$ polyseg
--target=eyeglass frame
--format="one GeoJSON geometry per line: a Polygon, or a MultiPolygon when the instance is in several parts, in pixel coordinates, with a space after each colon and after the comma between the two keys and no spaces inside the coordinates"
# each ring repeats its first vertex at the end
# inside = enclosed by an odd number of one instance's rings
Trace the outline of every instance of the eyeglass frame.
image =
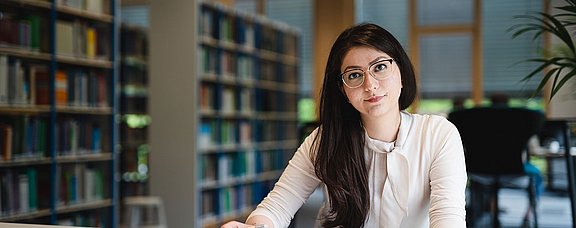
{"type": "Polygon", "coordinates": [[[379,81],[380,81],[386,78],[384,78],[380,79],[376,78],[370,69],[374,66],[382,62],[388,61],[390,64],[391,67],[392,65],[392,63],[396,61],[392,58],[388,59],[381,59],[369,65],[367,69],[357,68],[350,69],[345,71],[340,74],[341,79],[344,85],[349,88],[352,89],[361,87],[364,83],[366,78],[365,75],[367,71],[370,73],[370,76],[379,81]],[[358,70],[362,71],[362,81],[358,86],[354,87],[349,86],[345,81],[344,76],[347,73],[351,71],[355,71],[358,70]]]}

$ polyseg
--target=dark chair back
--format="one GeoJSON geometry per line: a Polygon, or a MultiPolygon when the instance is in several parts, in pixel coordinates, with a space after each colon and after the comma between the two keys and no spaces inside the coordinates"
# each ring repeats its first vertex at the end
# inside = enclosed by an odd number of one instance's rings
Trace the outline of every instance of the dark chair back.
{"type": "Polygon", "coordinates": [[[524,174],[524,160],[523,153],[525,153],[528,141],[530,137],[539,132],[545,118],[542,112],[521,108],[497,107],[480,107],[478,108],[466,109],[455,111],[449,114],[448,118],[459,130],[464,146],[467,171],[471,173],[495,175],[519,175],[524,174]]]}

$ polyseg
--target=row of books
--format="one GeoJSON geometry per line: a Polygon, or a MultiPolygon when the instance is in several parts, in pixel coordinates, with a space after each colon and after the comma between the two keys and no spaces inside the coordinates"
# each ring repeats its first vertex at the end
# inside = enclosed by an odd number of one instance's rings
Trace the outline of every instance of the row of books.
{"type": "Polygon", "coordinates": [[[109,10],[108,11],[108,6],[109,2],[105,0],[57,0],[57,4],[61,6],[71,7],[77,9],[85,11],[96,14],[107,14],[109,10]]]}
{"type": "Polygon", "coordinates": [[[256,167],[256,152],[249,150],[249,151],[233,153],[229,153],[218,156],[213,154],[206,155],[202,155],[201,180],[207,185],[208,185],[217,181],[221,183],[225,183],[233,181],[238,178],[254,178],[257,172],[256,167]]]}
{"type": "MultiPolygon", "coordinates": [[[[15,171],[10,169],[4,170],[0,174],[0,217],[31,212],[39,209],[39,199],[38,195],[40,190],[38,184],[38,174],[35,168],[28,168],[23,171],[15,171]]],[[[47,189],[47,186],[43,187],[47,189]]]]}
{"type": "Polygon", "coordinates": [[[250,122],[246,121],[241,121],[223,120],[219,122],[215,120],[205,120],[200,124],[199,135],[199,148],[209,148],[215,145],[226,145],[247,144],[252,142],[252,138],[253,134],[252,129],[250,122]]]}
{"type": "Polygon", "coordinates": [[[201,11],[200,24],[200,33],[201,35],[224,41],[245,45],[247,47],[255,47],[255,36],[253,24],[239,18],[234,18],[233,16],[220,14],[211,10],[206,9],[201,11]]]}
{"type": "Polygon", "coordinates": [[[240,112],[241,113],[248,113],[252,112],[253,102],[252,90],[248,89],[241,89],[237,92],[233,87],[225,87],[222,91],[222,97],[220,111],[224,114],[231,114],[240,112]]]}
{"type": "Polygon", "coordinates": [[[256,89],[231,86],[222,86],[211,83],[203,83],[200,85],[199,102],[200,110],[211,112],[217,111],[224,115],[247,115],[251,114],[255,111],[264,112],[297,112],[297,107],[296,103],[299,96],[296,93],[271,90],[267,89],[256,89]],[[288,102],[281,103],[280,100],[288,102]]]}
{"type": "Polygon", "coordinates": [[[40,103],[47,103],[49,98],[48,92],[49,88],[47,84],[48,76],[48,66],[34,63],[23,62],[20,58],[15,58],[0,54],[0,105],[34,105],[40,103]]]}
{"type": "Polygon", "coordinates": [[[235,216],[241,216],[251,211],[268,193],[272,188],[275,182],[276,181],[259,181],[219,189],[202,191],[201,196],[202,200],[201,209],[201,217],[204,223],[221,219],[222,217],[235,216]]]}
{"type": "Polygon", "coordinates": [[[204,77],[218,74],[223,78],[230,78],[245,83],[257,79],[257,80],[281,82],[294,84],[298,78],[292,77],[296,73],[296,66],[290,63],[285,63],[279,62],[269,59],[256,58],[252,55],[230,51],[217,51],[215,48],[207,46],[201,46],[199,49],[199,54],[201,65],[201,72],[200,76],[204,77]],[[290,76],[290,77],[283,76],[285,75],[290,76]]]}
{"type": "Polygon", "coordinates": [[[94,59],[109,59],[110,53],[110,42],[108,38],[109,29],[101,25],[88,23],[80,20],[69,21],[61,20],[56,21],[56,53],[61,56],[76,57],[94,59]]]}
{"type": "Polygon", "coordinates": [[[234,184],[239,180],[252,179],[265,172],[279,171],[284,169],[287,162],[287,156],[288,152],[283,150],[265,150],[261,151],[247,150],[228,153],[216,154],[205,154],[201,155],[202,164],[199,166],[200,178],[204,186],[208,187],[215,183],[227,185],[234,184]]]}
{"type": "Polygon", "coordinates": [[[280,141],[294,139],[298,137],[297,127],[293,126],[298,123],[296,120],[290,121],[261,121],[255,122],[247,121],[223,120],[203,119],[199,127],[198,145],[200,149],[209,149],[216,145],[232,147],[246,145],[253,143],[260,142],[280,141]]]}
{"type": "MultiPolygon", "coordinates": [[[[56,104],[61,105],[79,107],[109,107],[110,104],[109,99],[110,95],[108,83],[108,78],[104,72],[92,70],[71,68],[69,69],[56,70],[55,83],[55,90],[56,104]]],[[[45,79],[41,79],[42,82],[45,79]]]]}
{"type": "MultiPolygon", "coordinates": [[[[5,55],[0,55],[0,105],[50,105],[50,82],[49,67],[46,65],[24,61],[20,58],[16,58],[5,55]]],[[[103,71],[71,68],[66,70],[62,69],[56,72],[55,89],[56,104],[60,105],[94,107],[109,107],[109,94],[107,78],[103,71]]]]}
{"type": "Polygon", "coordinates": [[[148,81],[147,73],[148,73],[146,62],[142,62],[140,58],[132,57],[125,57],[121,63],[121,84],[124,86],[132,86],[145,87],[148,81]]]}
{"type": "Polygon", "coordinates": [[[296,31],[289,30],[286,24],[274,23],[260,19],[259,17],[238,12],[231,14],[224,14],[218,11],[223,10],[230,11],[215,4],[211,6],[204,5],[201,11],[200,22],[200,35],[204,37],[221,41],[240,45],[245,49],[253,49],[253,48],[265,50],[277,53],[281,53],[293,56],[297,55],[296,31]],[[221,9],[215,9],[210,7],[223,8],[221,9]]]}
{"type": "Polygon", "coordinates": [[[122,113],[126,113],[143,114],[147,112],[148,108],[148,104],[147,97],[145,96],[121,96],[120,103],[121,103],[120,112],[122,113]]]}
{"type": "Polygon", "coordinates": [[[107,137],[102,135],[103,130],[99,122],[84,119],[80,120],[76,119],[62,119],[57,122],[56,129],[56,150],[58,155],[66,156],[71,155],[96,154],[102,153],[105,145],[104,140],[107,137]]]}
{"type": "Polygon", "coordinates": [[[269,122],[271,121],[260,122],[256,122],[253,128],[254,140],[258,142],[280,141],[284,140],[297,139],[298,136],[297,131],[297,127],[295,127],[297,120],[292,120],[290,121],[277,121],[269,122]]]}
{"type": "Polygon", "coordinates": [[[0,161],[8,161],[38,158],[44,158],[46,155],[48,138],[47,140],[48,125],[47,118],[24,116],[13,116],[15,117],[2,116],[0,122],[0,148],[1,156],[0,161]]]}
{"type": "Polygon", "coordinates": [[[248,114],[254,112],[254,102],[253,89],[249,88],[236,87],[232,86],[221,87],[215,84],[209,83],[202,83],[200,86],[199,103],[201,110],[212,111],[218,110],[220,113],[225,115],[230,114],[248,114]],[[216,99],[217,94],[221,96],[220,99],[216,99]]]}
{"type": "Polygon", "coordinates": [[[15,47],[27,50],[36,51],[46,51],[48,46],[48,39],[42,37],[47,37],[49,35],[46,24],[47,18],[43,18],[39,15],[22,15],[15,11],[10,11],[2,9],[0,12],[2,13],[2,17],[0,17],[0,45],[2,46],[15,47]]]}
{"type": "Polygon", "coordinates": [[[145,29],[134,26],[126,25],[128,24],[123,24],[122,26],[120,38],[120,51],[123,56],[136,56],[140,58],[145,58],[148,54],[148,43],[147,32],[145,29]]]}
{"type": "MultiPolygon", "coordinates": [[[[8,161],[28,159],[36,159],[46,157],[48,137],[48,122],[46,118],[39,117],[23,116],[7,117],[2,117],[2,122],[0,122],[0,161],[8,161]]],[[[107,146],[103,137],[100,125],[96,122],[85,120],[80,121],[71,119],[57,121],[56,130],[56,147],[58,155],[71,155],[94,154],[102,153],[103,149],[107,146]]]]}
{"type": "Polygon", "coordinates": [[[288,92],[283,92],[271,90],[263,89],[256,89],[255,92],[255,98],[256,100],[254,109],[259,112],[297,112],[297,102],[298,96],[296,93],[288,92]],[[282,103],[279,101],[283,101],[282,103]]]}
{"type": "Polygon", "coordinates": [[[140,144],[145,144],[148,140],[148,135],[146,131],[150,123],[150,118],[147,114],[137,115],[131,114],[127,114],[122,117],[122,128],[120,129],[120,133],[125,142],[125,145],[123,145],[123,148],[132,148],[142,145],[140,144]]]}
{"type": "Polygon", "coordinates": [[[72,205],[100,200],[105,198],[105,177],[102,169],[89,167],[86,163],[81,163],[79,164],[75,164],[63,166],[58,166],[57,171],[57,182],[58,205],[62,206],[65,205],[72,205]]]}

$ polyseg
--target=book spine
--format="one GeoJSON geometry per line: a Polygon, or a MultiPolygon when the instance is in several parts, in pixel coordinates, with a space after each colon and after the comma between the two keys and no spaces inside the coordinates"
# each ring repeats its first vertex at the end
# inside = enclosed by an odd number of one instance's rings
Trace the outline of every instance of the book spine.
{"type": "Polygon", "coordinates": [[[7,104],[8,102],[9,78],[9,73],[8,56],[4,55],[0,55],[0,104],[7,104]]]}
{"type": "Polygon", "coordinates": [[[25,213],[29,211],[29,179],[27,175],[25,174],[20,174],[18,175],[19,193],[19,209],[20,213],[25,213]]]}
{"type": "Polygon", "coordinates": [[[28,192],[29,204],[28,206],[30,211],[34,211],[38,209],[38,192],[37,194],[38,189],[37,180],[37,172],[34,168],[31,168],[27,169],[28,182],[29,190],[28,192]]]}
{"type": "Polygon", "coordinates": [[[68,77],[66,72],[62,70],[58,70],[56,73],[55,86],[55,90],[56,104],[59,105],[67,105],[68,97],[68,77]]]}

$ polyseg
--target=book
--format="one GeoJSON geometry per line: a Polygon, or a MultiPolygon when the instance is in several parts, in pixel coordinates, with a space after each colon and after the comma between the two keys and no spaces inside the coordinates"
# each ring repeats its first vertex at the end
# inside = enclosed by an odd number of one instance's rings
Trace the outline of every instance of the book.
{"type": "Polygon", "coordinates": [[[200,87],[200,97],[199,95],[200,100],[199,105],[200,103],[200,108],[203,110],[213,110],[214,104],[214,97],[213,86],[208,85],[203,83],[200,87]]]}
{"type": "Polygon", "coordinates": [[[33,95],[35,96],[34,101],[35,99],[35,104],[40,105],[50,105],[50,77],[49,73],[48,68],[47,66],[43,67],[35,67],[34,74],[35,85],[35,89],[33,95]]]}
{"type": "Polygon", "coordinates": [[[15,15],[10,13],[4,13],[3,11],[3,15],[0,19],[0,45],[7,46],[13,46],[17,45],[20,38],[19,37],[20,32],[19,31],[19,26],[18,21],[14,19],[15,15]]]}
{"type": "Polygon", "coordinates": [[[73,23],[65,21],[59,20],[56,23],[56,52],[58,55],[69,56],[73,56],[74,54],[74,42],[73,23]]]}
{"type": "Polygon", "coordinates": [[[4,55],[0,55],[0,104],[7,104],[8,102],[8,91],[9,89],[8,84],[8,73],[9,75],[8,67],[9,69],[8,60],[8,56],[4,55]]]}
{"type": "Polygon", "coordinates": [[[18,42],[18,46],[24,49],[29,49],[30,47],[30,22],[27,20],[19,20],[18,22],[19,38],[18,42]]]}
{"type": "Polygon", "coordinates": [[[92,86],[97,88],[95,90],[96,94],[96,98],[95,96],[96,102],[96,106],[99,107],[109,107],[110,103],[109,102],[109,97],[107,80],[105,75],[100,73],[95,74],[96,80],[96,84],[92,86]]]}
{"type": "Polygon", "coordinates": [[[235,91],[231,88],[224,88],[222,91],[221,108],[221,112],[226,114],[230,114],[235,112],[236,102],[235,91]]]}
{"type": "Polygon", "coordinates": [[[101,130],[99,126],[95,125],[92,129],[92,141],[91,149],[92,153],[101,153],[102,151],[102,135],[101,130]]]}
{"type": "MultiPolygon", "coordinates": [[[[86,57],[89,58],[95,58],[96,56],[96,50],[97,40],[96,29],[93,27],[86,27],[86,57]]],[[[92,1],[87,1],[89,2],[96,1],[94,0],[90,0],[92,1]]]]}
{"type": "Polygon", "coordinates": [[[26,85],[27,86],[26,99],[28,104],[35,105],[36,103],[36,82],[37,66],[33,65],[31,65],[27,68],[26,85]]]}
{"type": "Polygon", "coordinates": [[[8,58],[8,79],[7,83],[8,87],[8,103],[13,104],[20,104],[20,91],[22,87],[22,83],[23,77],[22,73],[21,60],[17,58],[8,58]]]}
{"type": "Polygon", "coordinates": [[[18,177],[18,182],[19,202],[19,212],[21,213],[25,213],[29,211],[29,179],[27,175],[25,174],[19,174],[18,177]]]}
{"type": "Polygon", "coordinates": [[[11,125],[5,124],[0,123],[0,129],[2,132],[2,139],[0,139],[2,142],[3,147],[1,149],[2,158],[4,161],[8,161],[12,160],[12,156],[13,150],[12,152],[13,142],[13,129],[11,125]]]}
{"type": "Polygon", "coordinates": [[[28,168],[26,172],[27,177],[29,190],[28,191],[28,203],[29,203],[28,207],[29,211],[34,211],[38,209],[38,196],[37,191],[38,193],[37,175],[37,171],[33,168],[28,168]]]}
{"type": "Polygon", "coordinates": [[[34,51],[40,51],[41,49],[42,29],[42,25],[40,16],[36,15],[29,15],[27,19],[29,20],[30,24],[30,41],[29,48],[34,51]]]}
{"type": "Polygon", "coordinates": [[[67,71],[60,70],[56,71],[55,82],[55,98],[56,105],[67,105],[68,103],[68,76],[66,72],[67,71]]]}
{"type": "Polygon", "coordinates": [[[86,0],[85,3],[85,8],[87,12],[98,14],[102,14],[104,13],[103,6],[103,1],[101,0],[86,0]]]}

